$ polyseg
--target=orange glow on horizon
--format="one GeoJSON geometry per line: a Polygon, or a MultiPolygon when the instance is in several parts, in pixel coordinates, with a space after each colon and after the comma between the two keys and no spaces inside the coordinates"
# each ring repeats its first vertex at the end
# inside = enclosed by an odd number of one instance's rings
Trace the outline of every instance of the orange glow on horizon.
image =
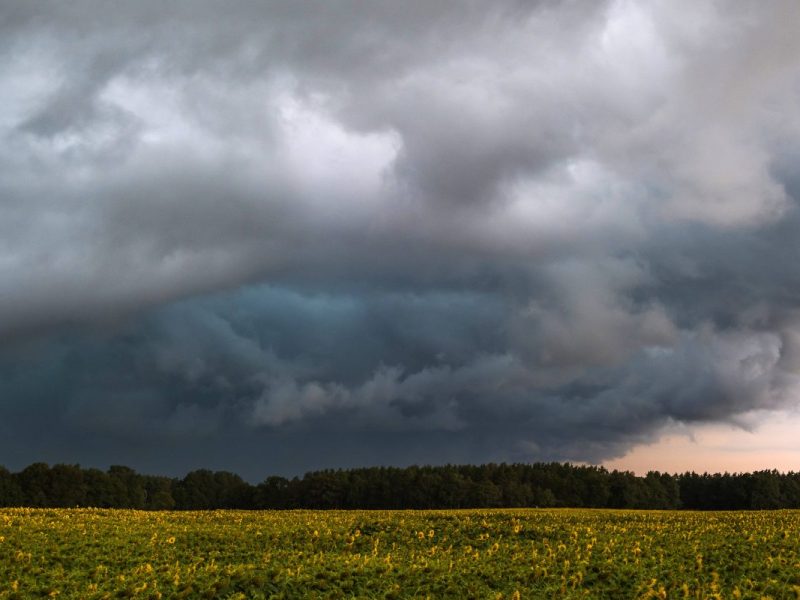
{"type": "Polygon", "coordinates": [[[641,476],[651,470],[674,473],[680,473],[688,471],[703,472],[746,472],[770,469],[782,471],[800,471],[800,414],[780,412],[771,416],[749,430],[729,425],[717,424],[685,426],[668,428],[656,443],[636,446],[621,458],[606,461],[602,464],[608,469],[629,470],[641,476]]]}

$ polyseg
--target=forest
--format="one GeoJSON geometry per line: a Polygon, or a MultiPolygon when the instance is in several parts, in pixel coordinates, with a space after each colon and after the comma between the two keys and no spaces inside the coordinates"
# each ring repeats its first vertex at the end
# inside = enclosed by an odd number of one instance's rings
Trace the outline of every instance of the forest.
{"type": "Polygon", "coordinates": [[[255,486],[234,473],[199,469],[178,478],[140,474],[126,466],[112,466],[106,471],[77,465],[34,463],[16,473],[0,466],[0,506],[125,508],[151,510],[268,509],[431,509],[541,507],[719,510],[800,508],[800,472],[783,473],[773,470],[748,473],[693,473],[671,474],[652,471],[641,477],[630,472],[560,463],[504,464],[353,468],[310,472],[301,477],[270,476],[255,486]]]}

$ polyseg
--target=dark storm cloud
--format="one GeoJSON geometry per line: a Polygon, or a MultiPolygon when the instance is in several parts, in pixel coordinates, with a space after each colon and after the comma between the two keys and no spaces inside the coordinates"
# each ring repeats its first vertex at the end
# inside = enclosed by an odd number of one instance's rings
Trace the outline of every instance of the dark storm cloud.
{"type": "Polygon", "coordinates": [[[792,2],[751,5],[548,1],[495,3],[241,4],[228,11],[213,3],[5,3],[0,10],[0,405],[1,459],[15,467],[36,459],[128,463],[158,471],[207,466],[259,473],[348,464],[543,459],[599,460],[616,456],[673,422],[735,421],[749,412],[790,406],[800,366],[797,175],[800,14],[792,2]]]}

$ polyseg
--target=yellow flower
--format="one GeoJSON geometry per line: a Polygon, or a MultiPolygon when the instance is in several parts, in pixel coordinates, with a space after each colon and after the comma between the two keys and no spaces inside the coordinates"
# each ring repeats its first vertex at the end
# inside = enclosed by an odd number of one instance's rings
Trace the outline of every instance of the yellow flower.
{"type": "Polygon", "coordinates": [[[173,536],[170,537],[165,541],[169,544],[174,544],[176,540],[177,539],[173,536]]]}

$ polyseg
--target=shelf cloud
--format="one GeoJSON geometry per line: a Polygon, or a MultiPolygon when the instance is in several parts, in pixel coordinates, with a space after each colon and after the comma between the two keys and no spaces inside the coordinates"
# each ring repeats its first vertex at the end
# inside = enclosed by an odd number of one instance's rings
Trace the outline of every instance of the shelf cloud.
{"type": "Polygon", "coordinates": [[[793,3],[565,2],[241,3],[226,9],[213,2],[61,3],[6,2],[0,10],[0,462],[14,469],[37,460],[104,465],[117,462],[154,472],[180,473],[201,466],[234,470],[252,478],[313,468],[378,464],[551,460],[601,462],[658,439],[666,425],[727,423],[796,406],[800,368],[800,181],[796,164],[800,156],[800,9],[793,3]]]}

